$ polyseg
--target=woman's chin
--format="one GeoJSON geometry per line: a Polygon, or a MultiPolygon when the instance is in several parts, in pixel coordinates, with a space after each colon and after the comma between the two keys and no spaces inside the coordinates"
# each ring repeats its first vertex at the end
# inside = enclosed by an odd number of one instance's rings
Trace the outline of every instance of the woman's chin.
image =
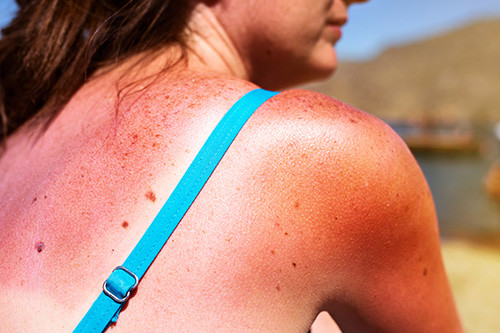
{"type": "Polygon", "coordinates": [[[327,79],[334,74],[337,69],[338,65],[338,60],[334,49],[330,47],[330,48],[321,53],[318,54],[317,57],[311,59],[304,71],[303,79],[301,83],[306,83],[323,80],[327,79]]]}
{"type": "Polygon", "coordinates": [[[337,62],[335,61],[334,63],[332,62],[325,64],[322,66],[313,67],[309,69],[299,81],[293,85],[299,85],[318,81],[322,81],[328,79],[334,74],[337,69],[337,62]]]}
{"type": "Polygon", "coordinates": [[[318,81],[327,79],[333,75],[336,72],[338,65],[336,61],[335,64],[333,64],[327,67],[323,67],[317,71],[317,75],[309,81],[318,81]]]}

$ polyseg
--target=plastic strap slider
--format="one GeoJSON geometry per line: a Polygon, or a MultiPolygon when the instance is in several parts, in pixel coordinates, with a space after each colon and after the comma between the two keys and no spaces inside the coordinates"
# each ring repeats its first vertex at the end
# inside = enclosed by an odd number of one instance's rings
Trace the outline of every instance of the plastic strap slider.
{"type": "Polygon", "coordinates": [[[132,290],[136,288],[139,282],[137,275],[136,275],[124,266],[117,266],[113,271],[109,278],[103,283],[103,290],[104,294],[111,298],[111,299],[117,303],[125,303],[129,298],[132,290]],[[122,271],[126,273],[135,280],[132,286],[127,286],[127,282],[123,278],[119,276],[118,271],[122,271]],[[120,289],[125,289],[126,293],[124,292],[120,292],[120,289]],[[125,295],[122,297],[123,293],[125,295]]]}

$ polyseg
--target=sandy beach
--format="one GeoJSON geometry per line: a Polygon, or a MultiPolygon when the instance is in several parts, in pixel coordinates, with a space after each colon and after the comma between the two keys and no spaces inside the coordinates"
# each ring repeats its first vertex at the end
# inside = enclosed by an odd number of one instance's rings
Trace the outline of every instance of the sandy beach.
{"type": "Polygon", "coordinates": [[[500,246],[492,246],[461,240],[443,240],[442,245],[445,264],[453,291],[464,329],[468,333],[500,333],[500,246]]]}

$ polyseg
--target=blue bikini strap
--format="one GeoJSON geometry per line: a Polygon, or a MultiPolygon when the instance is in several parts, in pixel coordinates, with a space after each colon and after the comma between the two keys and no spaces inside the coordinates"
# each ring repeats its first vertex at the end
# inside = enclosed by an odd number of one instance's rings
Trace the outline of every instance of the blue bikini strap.
{"type": "Polygon", "coordinates": [[[258,107],[277,93],[260,89],[256,89],[246,94],[233,105],[217,125],[172,193],[141,239],[125,261],[123,265],[116,267],[103,285],[103,290],[95,301],[74,332],[103,332],[111,323],[116,321],[123,306],[129,299],[131,291],[136,288],[139,282],[175,229],[203,187],[229,147],[245,123],[258,107]]]}

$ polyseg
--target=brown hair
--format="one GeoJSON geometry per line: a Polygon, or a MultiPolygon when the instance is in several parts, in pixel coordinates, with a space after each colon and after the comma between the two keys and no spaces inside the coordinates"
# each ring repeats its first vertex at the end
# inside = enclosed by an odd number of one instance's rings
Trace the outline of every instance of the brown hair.
{"type": "Polygon", "coordinates": [[[188,12],[188,1],[173,0],[18,0],[19,8],[17,15],[7,27],[2,30],[3,37],[0,41],[0,119],[4,138],[36,114],[40,114],[36,123],[42,122],[47,125],[93,72],[104,66],[119,62],[125,58],[145,51],[158,49],[168,44],[177,43],[185,46],[183,33],[185,29],[188,12]]]}

